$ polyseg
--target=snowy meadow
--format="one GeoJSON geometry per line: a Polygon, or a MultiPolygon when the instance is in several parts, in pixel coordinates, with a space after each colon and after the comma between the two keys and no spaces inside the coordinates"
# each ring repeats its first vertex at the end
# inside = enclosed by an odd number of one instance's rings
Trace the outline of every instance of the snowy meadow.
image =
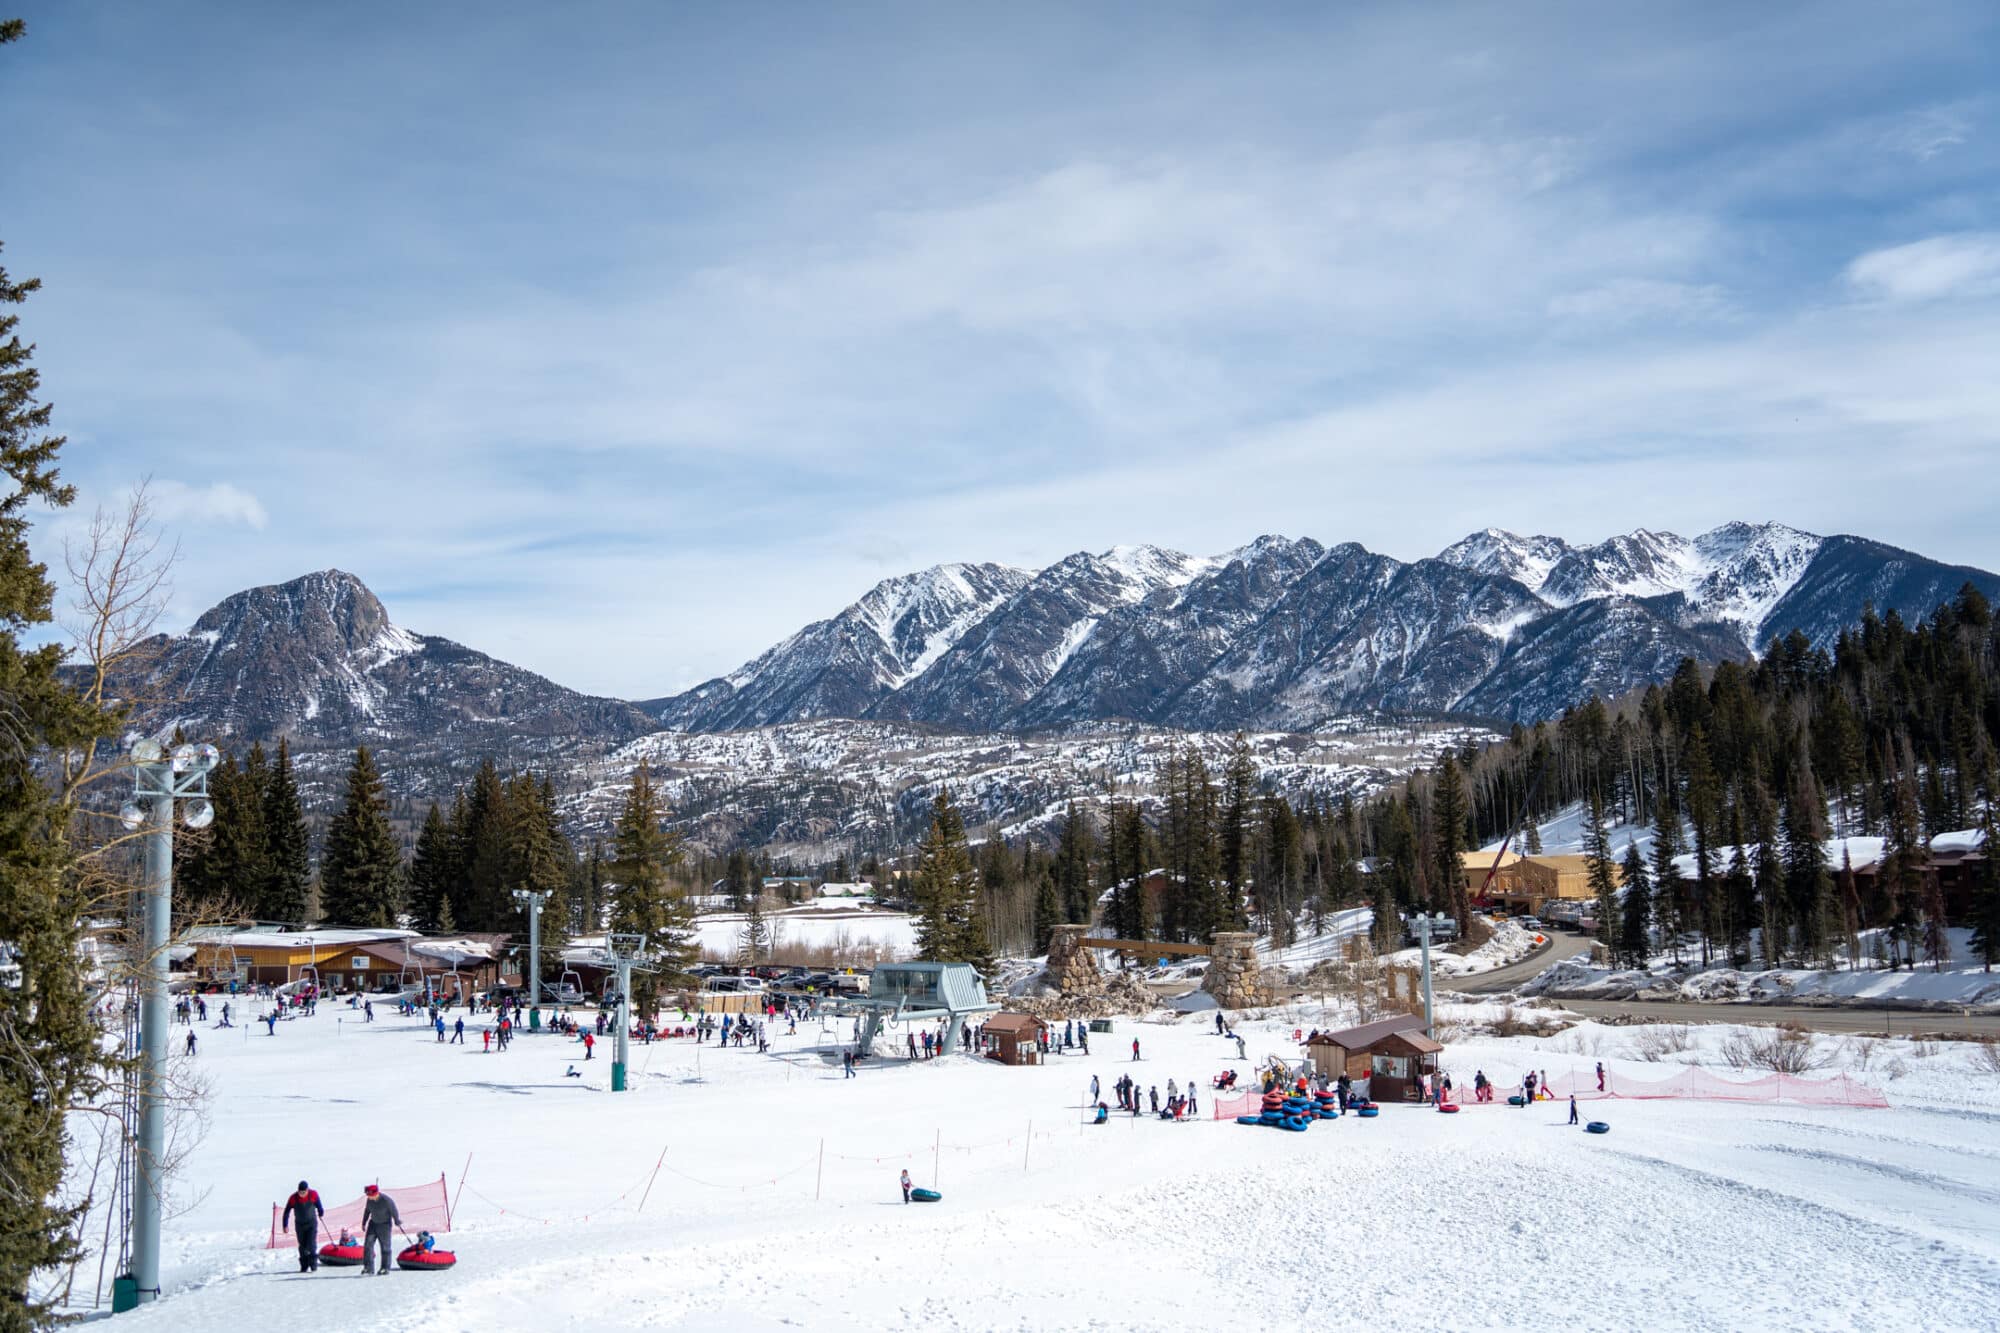
{"type": "MultiPolygon", "coordinates": [[[[167,1236],[164,1300],[120,1320],[136,1330],[300,1325],[347,1329],[1162,1329],[1329,1319],[1494,1328],[1991,1328],[2000,1294],[2000,1075],[1991,1048],[1967,1043],[1808,1038],[1813,1076],[1844,1072],[1889,1094],[1891,1110],[1683,1101],[1609,1101],[1583,1107],[1612,1131],[1595,1137],[1568,1126],[1566,1103],[1468,1105],[1458,1116],[1405,1105],[1282,1134],[1211,1119],[1211,1078],[1229,1068],[1247,1082],[1266,1055],[1298,1056],[1293,1034],[1348,1017],[1306,1006],[1239,1020],[1249,1059],[1214,1031],[1212,1013],[1128,1021],[1040,1067],[1009,1068],[971,1057],[871,1060],[845,1080],[836,1053],[848,1022],[779,1024],[768,1054],[676,1039],[633,1048],[633,1090],[609,1092],[608,1041],[587,1061],[580,1043],[543,1033],[488,1054],[470,1023],[467,1045],[440,1045],[421,1019],[327,1007],[276,1028],[201,1029],[197,1062],[212,1087],[209,1130],[191,1157],[167,1236]],[[300,1275],[291,1249],[266,1250],[272,1208],[304,1176],[335,1206],[374,1180],[392,1188],[443,1177],[454,1196],[454,1270],[365,1279],[351,1269],[300,1275]],[[1087,1124],[1088,1084],[1130,1073],[1145,1087],[1196,1084],[1204,1119],[1186,1124],[1123,1116],[1087,1124]],[[943,1201],[904,1206],[896,1182],[903,1169],[943,1201]]],[[[1515,1027],[1499,1004],[1447,1004],[1440,1011],[1445,1067],[1466,1099],[1476,1070],[1507,1091],[1530,1069],[1587,1081],[1597,1062],[1634,1087],[1693,1064],[1734,1080],[1729,1044],[1770,1029],[1567,1026],[1546,1036],[1493,1036],[1515,1027]]]]}

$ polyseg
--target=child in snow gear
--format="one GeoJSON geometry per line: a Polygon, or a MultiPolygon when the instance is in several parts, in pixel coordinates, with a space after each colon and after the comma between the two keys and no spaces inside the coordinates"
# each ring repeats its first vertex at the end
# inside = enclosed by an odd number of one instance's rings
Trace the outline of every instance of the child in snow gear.
{"type": "Polygon", "coordinates": [[[912,1182],[908,1172],[905,1168],[900,1175],[900,1184],[903,1201],[907,1206],[911,1201],[912,1182]]]}
{"type": "Polygon", "coordinates": [[[300,1180],[297,1191],[287,1198],[281,1221],[281,1231],[288,1229],[296,1212],[296,1235],[301,1272],[317,1271],[319,1265],[317,1242],[317,1226],[325,1212],[318,1193],[310,1188],[307,1181],[300,1180]]]}
{"type": "Polygon", "coordinates": [[[1572,1093],[1569,1100],[1569,1117],[1568,1124],[1575,1125],[1579,1123],[1579,1114],[1575,1094],[1572,1093]]]}

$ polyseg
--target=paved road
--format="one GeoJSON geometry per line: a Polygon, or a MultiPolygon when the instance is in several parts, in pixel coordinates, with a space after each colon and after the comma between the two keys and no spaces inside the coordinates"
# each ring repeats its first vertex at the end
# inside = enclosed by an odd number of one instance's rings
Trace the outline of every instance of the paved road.
{"type": "MultiPolygon", "coordinates": [[[[2000,1014],[1846,1005],[1784,1005],[1753,1003],[1707,1003],[1638,999],[1616,1000],[1562,999],[1551,997],[1547,1002],[1595,1018],[1633,1017],[1641,1021],[1695,1023],[1797,1024],[1809,1030],[1829,1033],[1898,1035],[1949,1034],[2000,1037],[2000,1014]]],[[[1591,940],[1589,936],[1559,931],[1550,934],[1548,946],[1507,967],[1459,979],[1437,979],[1437,989],[1465,994],[1491,994],[1509,991],[1556,963],[1588,952],[1591,940]]]]}
{"type": "Polygon", "coordinates": [[[1470,994],[1488,994],[1512,990],[1554,964],[1587,952],[1592,941],[1590,936],[1558,931],[1548,934],[1548,944],[1515,963],[1490,971],[1454,979],[1436,978],[1434,988],[1470,994]]]}
{"type": "Polygon", "coordinates": [[[1789,1022],[1817,1032],[1875,1035],[1912,1036],[1932,1034],[2000,1036],[2000,1015],[1993,1014],[1834,1006],[1779,1005],[1751,1003],[1699,1003],[1668,1001],[1553,999],[1548,1002],[1592,1018],[1629,1016],[1646,1022],[1769,1024],[1789,1022]]]}

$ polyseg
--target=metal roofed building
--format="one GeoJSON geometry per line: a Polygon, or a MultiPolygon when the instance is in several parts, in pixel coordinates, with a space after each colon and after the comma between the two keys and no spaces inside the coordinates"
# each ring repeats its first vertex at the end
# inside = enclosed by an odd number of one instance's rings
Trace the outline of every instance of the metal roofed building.
{"type": "Polygon", "coordinates": [[[867,1055],[885,1020],[945,1020],[943,1053],[956,1049],[960,1025],[971,1015],[998,1011],[999,1005],[991,1001],[976,970],[970,964],[915,961],[877,965],[871,975],[868,996],[847,1001],[869,1011],[857,1043],[857,1054],[867,1055]]]}

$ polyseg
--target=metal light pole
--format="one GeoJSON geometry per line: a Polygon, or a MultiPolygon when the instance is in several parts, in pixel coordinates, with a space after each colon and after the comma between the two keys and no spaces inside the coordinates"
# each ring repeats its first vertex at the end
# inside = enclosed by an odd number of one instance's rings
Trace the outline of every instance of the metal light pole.
{"type": "Polygon", "coordinates": [[[539,946],[539,923],[542,907],[550,895],[544,892],[517,889],[511,892],[514,900],[524,906],[529,915],[529,998],[531,1006],[538,1004],[540,999],[539,946]]]}
{"type": "Polygon", "coordinates": [[[612,1091],[627,1090],[627,1075],[631,1005],[631,976],[634,966],[642,962],[646,936],[634,933],[614,933],[609,936],[607,942],[616,971],[619,1002],[612,1074],[612,1091]]]}
{"type": "Polygon", "coordinates": [[[1424,1001],[1425,1031],[1427,1036],[1434,1036],[1432,973],[1430,957],[1431,931],[1434,925],[1441,924],[1445,919],[1444,915],[1418,913],[1411,917],[1411,923],[1417,933],[1421,947],[1422,979],[1424,1001]]]}
{"type": "Polygon", "coordinates": [[[180,745],[169,756],[157,741],[142,738],[131,749],[135,778],[134,797],[120,809],[120,819],[129,830],[146,826],[143,947],[139,971],[141,1043],[136,1173],[131,1220],[131,1280],[136,1303],[149,1303],[160,1296],[160,1249],[164,1178],[166,1062],[169,1039],[168,987],[174,802],[184,798],[183,823],[198,830],[213,821],[214,810],[207,798],[207,774],[221,759],[214,745],[180,745]]]}

